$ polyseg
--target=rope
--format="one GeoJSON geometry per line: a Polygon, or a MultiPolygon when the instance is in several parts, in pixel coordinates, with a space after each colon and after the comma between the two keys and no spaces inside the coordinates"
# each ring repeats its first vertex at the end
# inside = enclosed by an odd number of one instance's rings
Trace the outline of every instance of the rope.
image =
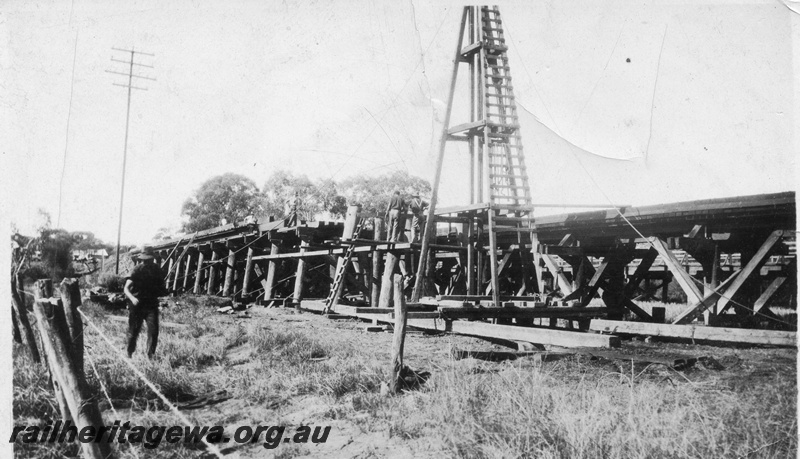
{"type": "MultiPolygon", "coordinates": [[[[130,369],[166,404],[187,427],[191,428],[195,427],[187,417],[179,411],[177,407],[164,396],[160,390],[145,376],[143,372],[134,365],[131,359],[124,355],[116,348],[112,342],[93,322],[79,307],[77,309],[87,322],[98,334],[130,369]]],[[[219,458],[223,459],[224,457],[220,450],[214,445],[210,443],[204,437],[200,439],[212,453],[219,458]]]]}

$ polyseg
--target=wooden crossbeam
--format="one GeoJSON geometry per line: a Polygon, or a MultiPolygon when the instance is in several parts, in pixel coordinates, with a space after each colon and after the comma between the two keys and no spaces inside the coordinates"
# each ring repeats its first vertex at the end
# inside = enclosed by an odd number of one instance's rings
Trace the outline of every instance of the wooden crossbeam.
{"type": "Polygon", "coordinates": [[[623,305],[635,314],[641,319],[648,321],[652,321],[653,319],[651,315],[645,311],[630,299],[626,297],[623,300],[623,305]]]}
{"type": "Polygon", "coordinates": [[[583,307],[584,306],[589,305],[588,304],[597,292],[601,285],[601,280],[606,270],[610,264],[610,260],[607,255],[601,262],[600,266],[596,269],[592,277],[587,285],[587,291],[581,303],[583,307]]]}
{"type": "Polygon", "coordinates": [[[716,288],[703,297],[700,301],[696,302],[691,305],[674,319],[673,320],[673,324],[684,324],[689,323],[696,318],[715,303],[720,298],[722,293],[739,275],[740,271],[735,272],[716,288]]]}
{"type": "MultiPolygon", "coordinates": [[[[508,263],[510,259],[512,252],[508,251],[504,256],[499,264],[497,271],[497,276],[501,276],[508,263]]],[[[485,294],[488,295],[492,293],[493,287],[493,283],[490,282],[486,289],[485,294]]]]}
{"type": "Polygon", "coordinates": [[[559,272],[558,267],[555,262],[550,255],[545,254],[541,254],[541,257],[552,274],[558,285],[564,295],[569,295],[573,293],[573,289],[571,283],[567,279],[563,272],[559,272]]]}
{"type": "Polygon", "coordinates": [[[657,250],[650,248],[649,250],[638,266],[625,288],[625,293],[626,297],[630,297],[635,291],[638,286],[646,277],[650,268],[658,255],[657,250]]]}
{"type": "Polygon", "coordinates": [[[772,297],[780,288],[784,283],[787,279],[787,277],[776,277],[770,284],[767,289],[763,292],[754,304],[754,308],[755,312],[761,312],[765,309],[769,307],[765,307],[767,303],[772,297]]]}
{"type": "Polygon", "coordinates": [[[265,291],[265,300],[273,299],[267,297],[266,294],[269,290],[269,285],[266,279],[266,277],[261,268],[257,263],[253,263],[253,270],[257,275],[264,291],[265,291]]]}
{"type": "Polygon", "coordinates": [[[694,303],[700,302],[704,297],[689,274],[682,268],[681,264],[660,238],[654,237],[647,238],[661,257],[668,268],[673,274],[681,287],[688,297],[689,302],[694,303]]]}
{"type": "Polygon", "coordinates": [[[782,230],[774,230],[761,246],[756,253],[741,270],[740,274],[737,278],[728,288],[724,293],[724,297],[718,302],[718,314],[723,313],[730,305],[732,300],[742,286],[750,277],[753,273],[757,273],[761,265],[766,261],[769,253],[778,241],[780,241],[784,233],[782,230]]]}

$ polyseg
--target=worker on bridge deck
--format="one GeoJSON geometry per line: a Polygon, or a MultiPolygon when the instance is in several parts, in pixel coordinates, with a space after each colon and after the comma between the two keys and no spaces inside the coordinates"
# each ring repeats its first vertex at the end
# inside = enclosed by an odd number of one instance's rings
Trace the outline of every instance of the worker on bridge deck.
{"type": "Polygon", "coordinates": [[[412,198],[409,204],[409,209],[412,215],[411,231],[412,235],[412,243],[418,243],[421,235],[422,234],[421,229],[425,224],[424,210],[428,207],[428,203],[421,199],[418,193],[412,195],[412,198]]]}
{"type": "Polygon", "coordinates": [[[388,240],[392,242],[398,241],[402,230],[400,228],[400,213],[405,210],[405,203],[399,191],[395,191],[387,207],[385,216],[387,221],[388,235],[388,240]]]}

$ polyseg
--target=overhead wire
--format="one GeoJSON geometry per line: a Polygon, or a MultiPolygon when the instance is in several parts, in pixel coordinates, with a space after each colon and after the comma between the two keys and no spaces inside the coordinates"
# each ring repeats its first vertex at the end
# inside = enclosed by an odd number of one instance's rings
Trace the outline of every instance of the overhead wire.
{"type": "MultiPolygon", "coordinates": [[[[56,227],[59,228],[62,209],[63,188],[66,169],[70,127],[71,111],[73,100],[77,49],[79,29],[77,29],[75,37],[74,50],[72,68],[70,94],[67,116],[64,153],[63,158],[62,168],[59,186],[59,194],[58,213],[56,227]]],[[[70,15],[70,22],[71,20],[71,13],[70,15]]]]}

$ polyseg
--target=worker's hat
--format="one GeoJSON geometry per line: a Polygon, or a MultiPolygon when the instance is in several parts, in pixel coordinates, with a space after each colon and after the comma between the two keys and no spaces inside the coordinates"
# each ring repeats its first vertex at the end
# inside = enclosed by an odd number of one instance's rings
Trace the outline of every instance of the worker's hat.
{"type": "Polygon", "coordinates": [[[140,260],[145,260],[154,259],[152,252],[152,248],[145,246],[141,246],[133,251],[133,256],[140,260]]]}

